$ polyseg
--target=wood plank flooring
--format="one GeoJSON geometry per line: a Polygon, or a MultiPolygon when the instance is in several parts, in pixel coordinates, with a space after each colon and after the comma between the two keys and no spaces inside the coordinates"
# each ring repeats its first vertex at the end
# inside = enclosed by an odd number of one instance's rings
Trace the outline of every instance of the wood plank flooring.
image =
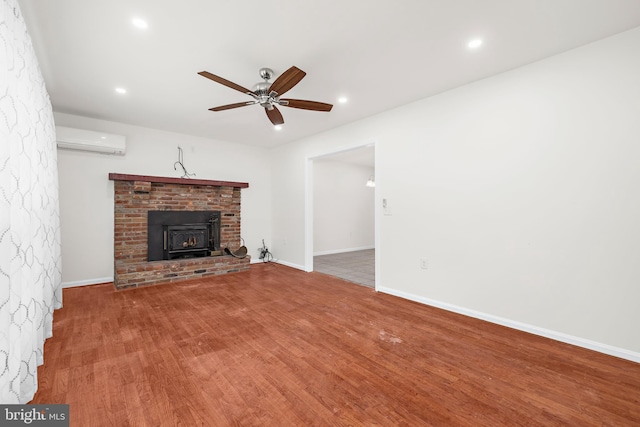
{"type": "Polygon", "coordinates": [[[54,336],[45,344],[45,364],[39,368],[40,387],[32,403],[70,403],[71,426],[527,426],[640,426],[640,364],[583,349],[390,296],[319,273],[306,273],[275,264],[255,264],[250,271],[195,281],[118,291],[110,284],[64,289],[64,307],[54,314],[54,336]]]}

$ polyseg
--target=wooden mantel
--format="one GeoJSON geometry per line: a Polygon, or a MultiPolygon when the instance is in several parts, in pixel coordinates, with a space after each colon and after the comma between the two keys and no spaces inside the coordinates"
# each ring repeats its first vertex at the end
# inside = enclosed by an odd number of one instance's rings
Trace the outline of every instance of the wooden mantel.
{"type": "Polygon", "coordinates": [[[220,187],[246,188],[250,187],[248,183],[242,182],[220,181],[198,179],[184,178],[160,177],[155,176],[137,175],[114,173],[109,173],[109,179],[115,181],[133,181],[157,183],[163,183],[187,185],[217,186],[220,187]]]}

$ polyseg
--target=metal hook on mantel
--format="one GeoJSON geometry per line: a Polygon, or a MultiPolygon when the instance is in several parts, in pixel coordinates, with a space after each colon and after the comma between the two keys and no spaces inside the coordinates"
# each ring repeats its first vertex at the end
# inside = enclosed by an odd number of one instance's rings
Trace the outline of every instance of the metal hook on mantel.
{"type": "Polygon", "coordinates": [[[189,178],[196,175],[195,173],[189,173],[186,169],[183,163],[183,152],[182,148],[178,145],[178,159],[179,160],[174,163],[174,170],[178,170],[177,169],[176,165],[180,165],[184,173],[184,175],[180,178],[189,178]]]}

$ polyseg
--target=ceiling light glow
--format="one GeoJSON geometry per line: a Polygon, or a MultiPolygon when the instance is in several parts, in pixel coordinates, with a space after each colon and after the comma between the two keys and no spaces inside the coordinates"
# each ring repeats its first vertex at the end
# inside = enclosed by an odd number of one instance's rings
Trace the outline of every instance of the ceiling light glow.
{"type": "Polygon", "coordinates": [[[275,125],[274,128],[275,130],[280,131],[282,128],[282,126],[280,125],[275,125]]]}
{"type": "Polygon", "coordinates": [[[117,93],[122,94],[126,94],[127,92],[127,90],[121,87],[116,87],[115,90],[117,93]]]}
{"type": "Polygon", "coordinates": [[[480,47],[483,43],[484,42],[480,39],[476,39],[469,41],[469,43],[467,45],[469,49],[476,49],[480,47]]]}
{"type": "Polygon", "coordinates": [[[344,96],[338,98],[338,103],[339,103],[343,104],[348,102],[348,98],[344,96]]]}
{"type": "Polygon", "coordinates": [[[132,20],[132,24],[136,27],[142,29],[146,29],[148,28],[148,24],[145,20],[138,18],[133,18],[132,20]]]}

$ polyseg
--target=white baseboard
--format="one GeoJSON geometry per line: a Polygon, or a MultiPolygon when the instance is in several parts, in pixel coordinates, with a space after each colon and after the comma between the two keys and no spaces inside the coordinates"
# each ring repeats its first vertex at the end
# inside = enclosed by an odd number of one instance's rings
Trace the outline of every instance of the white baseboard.
{"type": "Polygon", "coordinates": [[[333,250],[323,251],[314,252],[313,256],[318,256],[334,254],[351,252],[365,250],[375,249],[375,246],[362,246],[364,247],[359,247],[333,250]]]}
{"type": "Polygon", "coordinates": [[[573,345],[635,362],[640,364],[640,353],[625,349],[604,344],[535,326],[492,315],[450,304],[418,296],[393,289],[384,287],[379,287],[377,291],[396,296],[406,299],[460,314],[508,327],[514,329],[523,331],[573,345]]]}
{"type": "Polygon", "coordinates": [[[91,285],[107,283],[115,281],[113,277],[107,277],[103,278],[97,278],[71,282],[62,282],[62,288],[67,288],[84,286],[91,285]]]}
{"type": "Polygon", "coordinates": [[[303,266],[285,261],[279,260],[275,260],[271,262],[273,262],[293,268],[304,271],[306,271],[304,266],[303,266]]]}

